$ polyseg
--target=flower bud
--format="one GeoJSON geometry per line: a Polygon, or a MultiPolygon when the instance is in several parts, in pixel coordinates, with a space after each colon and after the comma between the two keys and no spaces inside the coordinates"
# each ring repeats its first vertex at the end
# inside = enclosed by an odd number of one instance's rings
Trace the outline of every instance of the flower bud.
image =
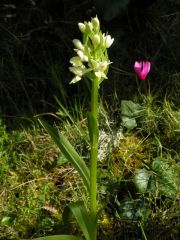
{"type": "Polygon", "coordinates": [[[98,32],[100,28],[100,26],[99,19],[96,17],[91,19],[93,20],[91,21],[93,26],[93,29],[96,31],[94,32],[98,32]]]}
{"type": "Polygon", "coordinates": [[[94,30],[93,29],[93,25],[90,21],[87,23],[87,27],[88,26],[90,31],[94,30]]]}
{"type": "Polygon", "coordinates": [[[74,39],[73,42],[74,46],[78,49],[83,51],[84,49],[84,47],[80,40],[76,39],[74,39]]]}
{"type": "Polygon", "coordinates": [[[108,36],[105,36],[105,44],[106,48],[109,48],[112,44],[114,42],[114,38],[110,38],[112,37],[110,35],[106,35],[108,36]]]}
{"type": "Polygon", "coordinates": [[[92,42],[95,47],[100,44],[100,36],[97,34],[95,34],[92,38],[92,42]]]}
{"type": "Polygon", "coordinates": [[[85,32],[86,28],[85,24],[81,23],[78,23],[78,26],[81,32],[84,33],[85,32]]]}
{"type": "Polygon", "coordinates": [[[88,57],[82,52],[84,51],[78,50],[77,53],[78,56],[80,57],[81,61],[86,62],[88,62],[88,57]]]}

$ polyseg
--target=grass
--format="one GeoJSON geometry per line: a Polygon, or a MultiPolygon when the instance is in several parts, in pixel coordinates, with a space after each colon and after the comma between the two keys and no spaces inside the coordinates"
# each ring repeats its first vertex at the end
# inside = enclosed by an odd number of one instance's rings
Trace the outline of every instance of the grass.
{"type": "Polygon", "coordinates": [[[73,183],[78,176],[70,166],[60,167],[60,155],[54,145],[50,140],[49,136],[40,130],[29,129],[28,132],[24,130],[8,134],[2,125],[2,139],[1,152],[5,153],[1,157],[1,203],[1,239],[14,239],[35,237],[39,234],[47,233],[61,223],[61,215],[64,205],[72,201],[72,191],[76,189],[76,195],[73,196],[74,199],[79,198],[81,191],[78,185],[74,184],[73,183]]]}
{"type": "MultiPolygon", "coordinates": [[[[142,237],[142,230],[148,239],[157,239],[160,231],[155,229],[157,221],[162,236],[166,234],[167,239],[176,239],[178,226],[179,178],[179,141],[180,113],[177,107],[173,110],[173,105],[165,98],[161,104],[151,96],[139,95],[142,100],[143,114],[137,119],[137,127],[131,130],[126,129],[109,117],[110,114],[105,106],[100,108],[100,120],[99,175],[99,199],[104,209],[99,222],[99,237],[107,240],[111,234],[112,239],[136,239],[142,237]],[[148,187],[144,193],[139,192],[137,187],[134,183],[134,177],[137,169],[145,169],[150,175],[148,187]]],[[[0,195],[1,209],[0,213],[1,219],[1,239],[15,239],[35,237],[50,233],[66,232],[70,231],[62,222],[62,213],[65,205],[80,198],[85,200],[85,192],[77,174],[67,163],[50,138],[39,126],[10,132],[1,121],[1,184],[0,195]]],[[[83,156],[88,159],[88,152],[89,148],[88,141],[87,120],[83,115],[83,109],[76,112],[77,106],[70,111],[61,106],[58,112],[66,118],[60,121],[58,126],[83,156]],[[72,114],[74,110],[77,114],[72,114]]],[[[76,226],[72,231],[77,232],[76,226]]],[[[120,114],[120,102],[119,104],[119,116],[120,114]]]]}

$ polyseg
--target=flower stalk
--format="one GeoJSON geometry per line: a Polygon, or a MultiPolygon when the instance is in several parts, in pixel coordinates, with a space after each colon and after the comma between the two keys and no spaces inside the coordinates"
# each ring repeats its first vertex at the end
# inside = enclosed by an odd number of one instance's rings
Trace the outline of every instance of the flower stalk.
{"type": "MultiPolygon", "coordinates": [[[[92,133],[91,145],[90,162],[90,213],[91,217],[94,222],[96,221],[97,209],[97,168],[98,144],[98,135],[92,133]]],[[[98,122],[98,88],[99,82],[97,76],[92,82],[91,101],[91,112],[93,119],[94,117],[95,122],[98,122]]],[[[97,229],[95,229],[94,232],[94,239],[91,240],[97,239],[96,238],[96,233],[97,229]]]]}

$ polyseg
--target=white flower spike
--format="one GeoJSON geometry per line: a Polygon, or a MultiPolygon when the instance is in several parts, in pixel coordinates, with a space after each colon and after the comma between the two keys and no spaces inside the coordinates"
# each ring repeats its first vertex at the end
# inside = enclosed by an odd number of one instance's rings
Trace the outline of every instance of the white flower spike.
{"type": "Polygon", "coordinates": [[[74,51],[76,52],[76,56],[75,56],[70,59],[71,67],[68,69],[75,75],[70,83],[75,83],[81,80],[84,75],[92,81],[98,80],[99,85],[105,79],[107,79],[108,67],[111,63],[108,58],[107,49],[111,46],[114,41],[114,38],[107,34],[101,32],[99,19],[97,17],[91,18],[91,21],[86,22],[82,23],[78,23],[78,26],[83,35],[83,43],[78,39],[73,39],[73,43],[75,47],[74,51]]]}

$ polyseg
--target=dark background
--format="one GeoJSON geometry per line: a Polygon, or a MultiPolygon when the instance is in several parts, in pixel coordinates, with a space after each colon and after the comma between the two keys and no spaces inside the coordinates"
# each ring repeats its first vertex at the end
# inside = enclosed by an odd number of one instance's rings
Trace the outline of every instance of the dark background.
{"type": "Polygon", "coordinates": [[[82,81],[74,86],[67,84],[71,81],[72,76],[68,69],[69,65],[69,59],[74,55],[73,50],[72,39],[82,37],[77,26],[78,22],[88,21],[97,14],[101,23],[101,28],[103,32],[108,32],[115,40],[113,45],[109,50],[109,58],[113,63],[110,68],[108,80],[104,82],[101,91],[106,93],[107,96],[112,94],[116,91],[120,99],[128,99],[133,98],[137,86],[135,82],[135,74],[132,67],[135,60],[142,60],[146,59],[152,62],[152,67],[150,75],[151,89],[156,89],[164,93],[163,88],[168,89],[173,91],[173,84],[171,78],[175,73],[179,79],[180,39],[180,6],[179,1],[173,0],[152,0],[147,1],[139,0],[124,0],[120,1],[116,0],[107,1],[97,0],[88,0],[84,1],[76,0],[23,0],[19,1],[0,1],[0,83],[0,117],[4,119],[7,123],[21,119],[32,117],[38,114],[49,112],[55,112],[58,108],[54,95],[66,106],[73,104],[74,95],[82,99],[88,98],[89,94],[86,83],[82,81]]]}

